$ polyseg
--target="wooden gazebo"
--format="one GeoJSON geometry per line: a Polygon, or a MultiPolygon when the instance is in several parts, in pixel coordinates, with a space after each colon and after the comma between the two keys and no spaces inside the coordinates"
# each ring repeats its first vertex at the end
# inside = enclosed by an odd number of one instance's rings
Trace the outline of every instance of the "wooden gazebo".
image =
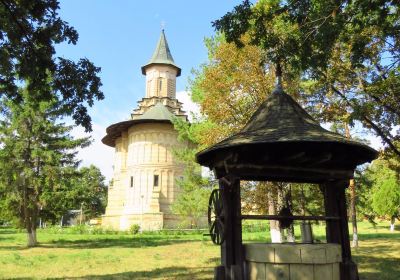
{"type": "MultiPolygon", "coordinates": [[[[350,180],[353,176],[356,166],[371,161],[377,157],[377,151],[364,144],[346,138],[323,128],[291,97],[283,91],[279,83],[273,92],[253,115],[248,123],[241,131],[197,154],[197,162],[213,170],[219,182],[219,192],[212,195],[211,201],[216,209],[217,215],[211,229],[211,234],[214,241],[221,244],[221,265],[215,269],[215,279],[247,279],[245,260],[245,254],[242,242],[242,219],[253,218],[241,213],[240,186],[240,180],[310,183],[319,184],[324,193],[325,215],[319,218],[326,221],[326,235],[327,243],[339,244],[341,249],[340,280],[353,280],[358,279],[357,266],[352,260],[350,247],[345,192],[350,180]]],[[[297,219],[292,217],[279,217],[275,219],[297,219]]]]}

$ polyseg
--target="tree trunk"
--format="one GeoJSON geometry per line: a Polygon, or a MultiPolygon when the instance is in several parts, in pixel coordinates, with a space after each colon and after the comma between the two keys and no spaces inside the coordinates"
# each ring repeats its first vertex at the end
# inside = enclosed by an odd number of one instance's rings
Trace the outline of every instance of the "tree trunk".
{"type": "Polygon", "coordinates": [[[395,218],[397,218],[393,215],[391,218],[390,231],[393,232],[395,228],[395,218]]]}
{"type": "MultiPolygon", "coordinates": [[[[33,247],[37,246],[36,230],[37,214],[37,209],[34,205],[34,207],[29,207],[29,201],[28,203],[29,198],[28,193],[28,187],[24,184],[23,188],[24,192],[23,207],[23,211],[25,227],[27,231],[27,246],[29,247],[33,247]]],[[[25,178],[23,182],[25,183],[25,178]]]]}
{"type": "MultiPolygon", "coordinates": [[[[282,243],[282,236],[279,224],[279,221],[274,220],[270,220],[270,230],[271,242],[274,243],[282,243]]],[[[271,186],[271,188],[269,188],[268,195],[268,214],[271,215],[276,215],[276,198],[274,190],[274,186],[271,186]]]]}
{"type": "MultiPolygon", "coordinates": [[[[354,179],[351,179],[349,183],[350,193],[350,205],[351,217],[353,234],[352,247],[358,248],[358,231],[357,227],[356,210],[356,188],[354,179]]],[[[346,138],[351,138],[350,130],[348,125],[349,124],[345,123],[345,128],[346,138]]]]}
{"type": "Polygon", "coordinates": [[[36,233],[36,229],[31,229],[27,231],[27,246],[29,247],[33,247],[37,246],[37,240],[36,233]]]}
{"type": "Polygon", "coordinates": [[[354,179],[351,179],[350,182],[349,186],[350,188],[350,194],[351,200],[350,198],[351,217],[353,233],[352,247],[358,247],[358,231],[357,227],[356,210],[356,190],[355,183],[354,179]]]}
{"type": "Polygon", "coordinates": [[[294,224],[292,223],[288,229],[287,230],[287,242],[295,242],[294,224]]]}

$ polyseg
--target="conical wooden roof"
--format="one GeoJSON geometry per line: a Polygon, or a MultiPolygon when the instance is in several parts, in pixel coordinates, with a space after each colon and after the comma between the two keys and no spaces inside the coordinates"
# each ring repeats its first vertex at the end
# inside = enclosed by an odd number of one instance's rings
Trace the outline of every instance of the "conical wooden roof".
{"type": "MultiPolygon", "coordinates": [[[[346,138],[339,134],[327,130],[321,127],[292,97],[286,94],[279,85],[253,115],[247,124],[239,133],[235,134],[197,154],[197,161],[201,164],[212,168],[225,166],[229,163],[231,167],[236,164],[246,168],[257,165],[257,169],[273,165],[282,168],[297,168],[332,169],[349,170],[353,169],[358,165],[373,160],[377,155],[377,151],[362,143],[346,138]]],[[[236,167],[236,172],[241,172],[236,167]]]]}

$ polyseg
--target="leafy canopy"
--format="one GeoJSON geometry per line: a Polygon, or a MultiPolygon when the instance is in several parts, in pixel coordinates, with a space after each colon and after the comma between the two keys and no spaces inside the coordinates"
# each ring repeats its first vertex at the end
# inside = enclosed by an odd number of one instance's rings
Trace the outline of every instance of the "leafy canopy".
{"type": "Polygon", "coordinates": [[[87,112],[86,106],[92,106],[95,100],[102,100],[104,96],[100,89],[102,84],[98,75],[100,68],[96,66],[85,57],[76,62],[62,57],[56,57],[55,45],[61,43],[76,44],[78,39],[77,31],[60,18],[57,12],[59,5],[58,0],[37,0],[33,1],[27,0],[0,0],[0,98],[4,96],[17,102],[23,102],[23,97],[20,93],[19,89],[21,85],[26,87],[32,99],[38,101],[59,100],[60,111],[64,114],[72,116],[76,123],[84,127],[87,131],[91,131],[91,119],[87,112]]]}
{"type": "Polygon", "coordinates": [[[344,1],[328,0],[292,1],[262,0],[253,5],[247,0],[213,23],[216,29],[224,34],[228,42],[233,42],[240,47],[247,45],[242,39],[244,34],[249,35],[249,43],[263,49],[265,60],[273,64],[282,64],[287,74],[300,76],[304,81],[300,90],[306,103],[324,120],[330,121],[339,119],[353,125],[358,122],[381,138],[383,143],[393,155],[400,157],[399,139],[400,112],[398,106],[400,102],[400,74],[400,12],[398,4],[394,1],[388,0],[364,1],[344,1]]]}

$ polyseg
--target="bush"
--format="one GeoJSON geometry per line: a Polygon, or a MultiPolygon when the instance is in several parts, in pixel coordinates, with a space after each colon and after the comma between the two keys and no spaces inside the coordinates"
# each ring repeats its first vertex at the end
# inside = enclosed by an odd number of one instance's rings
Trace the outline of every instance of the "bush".
{"type": "Polygon", "coordinates": [[[134,235],[138,233],[139,233],[140,227],[140,226],[136,224],[132,224],[129,229],[129,232],[134,235]]]}

